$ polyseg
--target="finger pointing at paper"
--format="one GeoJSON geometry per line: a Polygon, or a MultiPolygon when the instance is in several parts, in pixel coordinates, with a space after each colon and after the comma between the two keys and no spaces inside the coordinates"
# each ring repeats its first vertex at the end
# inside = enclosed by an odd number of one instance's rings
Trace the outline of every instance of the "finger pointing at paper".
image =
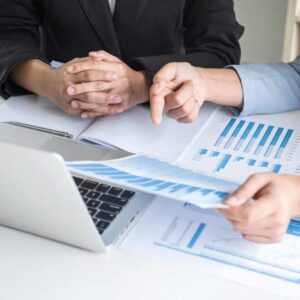
{"type": "Polygon", "coordinates": [[[193,121],[197,118],[199,110],[203,104],[206,97],[207,91],[205,84],[201,80],[194,68],[190,65],[186,63],[169,63],[159,71],[154,78],[154,83],[150,91],[151,113],[151,117],[154,124],[160,124],[162,121],[164,111],[168,117],[172,118],[182,123],[189,123],[193,121]]]}

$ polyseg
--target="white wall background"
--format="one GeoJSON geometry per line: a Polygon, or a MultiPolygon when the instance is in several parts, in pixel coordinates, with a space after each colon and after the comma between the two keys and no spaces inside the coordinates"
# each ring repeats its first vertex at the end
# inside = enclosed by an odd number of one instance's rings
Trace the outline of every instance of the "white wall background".
{"type": "Polygon", "coordinates": [[[242,62],[277,62],[282,59],[283,41],[286,17],[288,0],[234,0],[236,13],[239,23],[245,26],[245,32],[243,38],[241,39],[242,53],[242,62]]]}

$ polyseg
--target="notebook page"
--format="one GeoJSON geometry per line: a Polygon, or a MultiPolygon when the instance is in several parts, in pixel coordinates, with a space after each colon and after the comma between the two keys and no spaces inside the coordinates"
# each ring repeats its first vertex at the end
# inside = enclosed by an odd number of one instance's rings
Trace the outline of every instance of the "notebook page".
{"type": "Polygon", "coordinates": [[[82,119],[77,116],[72,116],[67,114],[49,100],[45,98],[34,95],[28,95],[26,96],[12,97],[4,102],[0,107],[0,122],[18,122],[41,127],[50,129],[69,133],[75,138],[89,126],[94,120],[82,119]]]}
{"type": "Polygon", "coordinates": [[[97,119],[79,137],[80,140],[84,139],[89,140],[95,143],[103,144],[125,150],[134,153],[145,153],[169,159],[176,159],[183,151],[216,110],[216,106],[207,103],[202,109],[200,114],[197,120],[191,124],[182,124],[166,116],[160,126],[154,126],[151,121],[150,116],[150,109],[146,106],[138,106],[121,114],[97,119]]]}

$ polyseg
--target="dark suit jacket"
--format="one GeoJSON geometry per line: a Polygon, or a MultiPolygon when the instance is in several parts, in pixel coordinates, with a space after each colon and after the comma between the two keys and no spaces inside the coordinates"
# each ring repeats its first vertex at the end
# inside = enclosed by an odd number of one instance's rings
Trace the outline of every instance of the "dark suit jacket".
{"type": "Polygon", "coordinates": [[[0,0],[0,95],[5,98],[25,92],[8,80],[10,70],[19,63],[29,59],[41,59],[45,61],[55,60],[65,62],[77,57],[86,57],[89,51],[102,49],[120,58],[136,70],[145,70],[151,78],[164,64],[174,61],[186,61],[196,66],[209,67],[221,67],[239,62],[240,54],[239,39],[243,32],[243,28],[237,22],[235,17],[233,0],[117,0],[113,18],[107,0],[0,0]],[[183,42],[185,54],[179,54],[183,42]]]}

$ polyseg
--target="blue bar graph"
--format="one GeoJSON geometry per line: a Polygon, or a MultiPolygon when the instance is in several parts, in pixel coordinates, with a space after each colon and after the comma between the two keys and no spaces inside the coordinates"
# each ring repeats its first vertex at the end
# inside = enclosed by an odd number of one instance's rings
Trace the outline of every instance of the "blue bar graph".
{"type": "Polygon", "coordinates": [[[213,189],[203,189],[199,192],[203,195],[206,196],[211,193],[216,191],[212,190],[213,189]]]}
{"type": "Polygon", "coordinates": [[[237,156],[236,158],[235,156],[234,162],[236,162],[243,161],[245,158],[241,156],[237,156]]]}
{"type": "Polygon", "coordinates": [[[263,124],[259,124],[257,128],[249,142],[247,146],[246,147],[244,152],[246,153],[250,153],[251,150],[262,131],[265,125],[263,124]]]}
{"type": "Polygon", "coordinates": [[[201,235],[206,226],[206,224],[202,223],[201,223],[194,234],[192,238],[188,244],[187,247],[190,249],[192,249],[195,245],[197,241],[201,235]]]}
{"type": "Polygon", "coordinates": [[[236,121],[236,119],[230,119],[230,120],[225,128],[216,142],[214,146],[219,147],[224,139],[225,139],[228,134],[235,123],[236,121]]]}
{"type": "Polygon", "coordinates": [[[215,192],[216,195],[220,197],[220,200],[223,200],[229,196],[229,193],[223,192],[215,192]]]}
{"type": "Polygon", "coordinates": [[[248,125],[241,138],[234,149],[235,151],[239,151],[248,137],[255,124],[254,122],[250,122],[248,125]]]}
{"type": "Polygon", "coordinates": [[[282,167],[280,164],[275,164],[273,168],[273,173],[279,173],[282,167]]]}
{"type": "Polygon", "coordinates": [[[293,134],[294,130],[289,129],[286,134],[277,152],[275,156],[276,159],[280,159],[281,158],[283,153],[289,142],[293,134]]]}
{"type": "Polygon", "coordinates": [[[233,132],[227,143],[226,143],[224,148],[227,149],[229,149],[234,142],[235,139],[238,135],[242,129],[244,125],[246,122],[243,120],[241,120],[238,124],[238,125],[233,132]]]}
{"type": "Polygon", "coordinates": [[[266,157],[270,157],[276,145],[280,138],[281,134],[282,134],[284,129],[280,127],[281,128],[278,128],[268,148],[266,151],[264,156],[266,157]]]}
{"type": "Polygon", "coordinates": [[[218,165],[217,166],[215,170],[215,172],[218,172],[222,170],[223,169],[225,169],[230,160],[232,156],[233,155],[227,154],[225,154],[218,165]]]}
{"type": "Polygon", "coordinates": [[[267,162],[261,162],[259,166],[263,168],[265,168],[269,166],[269,163],[267,162]]]}
{"type": "Polygon", "coordinates": [[[300,222],[295,220],[292,220],[289,225],[287,232],[287,233],[292,235],[299,236],[300,238],[300,222]]]}
{"type": "Polygon", "coordinates": [[[187,185],[182,184],[179,184],[175,185],[175,186],[171,188],[171,193],[175,193],[187,187],[187,185]]]}
{"type": "Polygon", "coordinates": [[[158,195],[182,201],[188,201],[192,203],[202,204],[207,208],[208,206],[215,207],[219,207],[228,191],[236,189],[237,184],[223,180],[211,177],[165,162],[141,155],[134,156],[118,160],[100,163],[91,162],[89,165],[79,163],[68,163],[69,168],[91,173],[98,176],[102,180],[151,194],[158,195]],[[191,184],[182,182],[180,178],[185,178],[187,181],[191,181],[191,184]],[[143,176],[139,176],[141,173],[141,165],[143,169],[143,176]],[[195,180],[201,184],[195,186],[195,180]]]}
{"type": "Polygon", "coordinates": [[[210,157],[218,157],[220,153],[221,152],[216,151],[213,151],[210,153],[210,157]]]}
{"type": "Polygon", "coordinates": [[[132,179],[126,181],[129,183],[134,183],[136,184],[148,182],[153,180],[152,178],[148,178],[139,177],[132,179]]]}
{"type": "Polygon", "coordinates": [[[268,127],[264,135],[255,151],[254,155],[259,155],[261,151],[265,145],[269,138],[274,128],[274,126],[268,126],[268,127]]]}
{"type": "Polygon", "coordinates": [[[197,187],[189,187],[187,190],[188,195],[189,193],[193,193],[193,192],[201,190],[201,188],[197,187]]]}
{"type": "Polygon", "coordinates": [[[164,182],[166,183],[162,183],[162,184],[157,186],[155,189],[155,190],[160,191],[161,191],[170,187],[174,185],[175,185],[175,183],[169,182],[164,182]]]}
{"type": "Polygon", "coordinates": [[[150,187],[158,185],[163,183],[163,181],[159,180],[152,180],[152,181],[140,184],[141,186],[146,187],[150,187]]]}
{"type": "Polygon", "coordinates": [[[251,166],[255,166],[256,160],[252,159],[251,159],[248,161],[248,165],[251,166]]]}
{"type": "Polygon", "coordinates": [[[207,149],[200,149],[199,152],[200,155],[206,155],[208,151],[207,149]]]}

